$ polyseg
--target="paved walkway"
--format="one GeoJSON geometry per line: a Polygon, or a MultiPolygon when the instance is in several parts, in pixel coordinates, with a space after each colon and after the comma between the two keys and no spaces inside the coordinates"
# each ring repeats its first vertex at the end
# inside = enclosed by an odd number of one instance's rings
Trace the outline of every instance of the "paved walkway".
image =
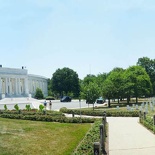
{"type": "Polygon", "coordinates": [[[111,117],[107,118],[109,125],[109,155],[155,155],[155,135],[145,128],[140,124],[138,118],[134,118],[116,117],[118,118],[111,117]]]}
{"type": "Polygon", "coordinates": [[[41,101],[33,98],[28,98],[25,97],[21,98],[5,98],[1,100],[0,101],[0,109],[4,109],[4,105],[6,104],[8,109],[10,110],[14,109],[14,105],[17,104],[18,104],[18,105],[20,109],[25,109],[25,107],[28,103],[32,109],[35,108],[35,109],[39,109],[39,105],[44,103],[41,103],[41,101]]]}

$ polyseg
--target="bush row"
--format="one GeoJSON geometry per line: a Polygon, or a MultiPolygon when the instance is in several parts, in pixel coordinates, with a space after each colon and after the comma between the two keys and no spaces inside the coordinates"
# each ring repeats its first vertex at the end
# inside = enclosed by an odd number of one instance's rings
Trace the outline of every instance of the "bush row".
{"type": "Polygon", "coordinates": [[[148,129],[153,131],[153,118],[152,118],[149,116],[148,115],[144,121],[143,117],[141,117],[140,122],[142,124],[148,129]]]}
{"type": "Polygon", "coordinates": [[[35,114],[40,115],[44,115],[47,114],[45,115],[55,116],[59,116],[63,115],[64,117],[64,115],[62,112],[54,111],[45,110],[47,111],[41,111],[34,109],[36,110],[25,111],[27,110],[0,110],[0,114],[15,114],[30,115],[37,115],[35,114]]]}
{"type": "Polygon", "coordinates": [[[99,121],[95,121],[95,122],[84,138],[80,144],[78,146],[74,152],[73,155],[85,155],[94,154],[93,150],[93,146],[94,142],[100,141],[99,140],[99,133],[100,135],[99,127],[101,123],[101,120],[97,120],[99,121]]]}
{"type": "Polygon", "coordinates": [[[57,116],[59,115],[54,116],[46,115],[37,115],[39,114],[31,115],[15,114],[10,114],[4,113],[2,114],[1,112],[0,117],[14,119],[32,120],[33,121],[43,121],[54,122],[69,123],[95,123],[93,122],[97,119],[91,118],[84,118],[76,117],[70,118],[63,116],[65,115],[61,115],[57,116]]]}
{"type": "MultiPolygon", "coordinates": [[[[110,116],[115,117],[137,117],[139,116],[139,112],[137,111],[111,111],[105,110],[108,117],[112,117],[110,116]]],[[[101,110],[81,110],[81,114],[83,115],[96,116],[103,116],[103,112],[105,111],[101,110]]],[[[65,113],[74,114],[72,113],[80,115],[80,110],[66,109],[68,108],[64,107],[60,109],[61,112],[65,113]]]]}

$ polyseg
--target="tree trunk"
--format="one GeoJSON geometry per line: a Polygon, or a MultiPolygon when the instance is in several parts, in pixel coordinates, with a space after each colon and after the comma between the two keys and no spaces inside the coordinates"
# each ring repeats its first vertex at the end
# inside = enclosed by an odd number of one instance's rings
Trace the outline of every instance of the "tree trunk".
{"type": "Polygon", "coordinates": [[[119,100],[119,96],[118,99],[118,105],[120,103],[119,100]]]}
{"type": "Polygon", "coordinates": [[[110,108],[111,107],[110,103],[110,99],[108,99],[108,107],[110,108]]]}
{"type": "Polygon", "coordinates": [[[136,97],[136,104],[138,104],[138,97],[136,97]]]}
{"type": "Polygon", "coordinates": [[[130,100],[130,96],[128,96],[127,99],[127,104],[129,104],[130,100]]]}
{"type": "Polygon", "coordinates": [[[60,92],[61,98],[63,97],[63,92],[64,91],[60,92]]]}

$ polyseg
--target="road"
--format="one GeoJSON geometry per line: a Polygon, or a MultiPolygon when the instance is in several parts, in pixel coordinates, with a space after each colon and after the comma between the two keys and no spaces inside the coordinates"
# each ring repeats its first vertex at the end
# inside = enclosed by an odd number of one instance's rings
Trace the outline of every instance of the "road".
{"type": "MultiPolygon", "coordinates": [[[[17,104],[18,104],[19,108],[21,109],[25,109],[25,107],[28,103],[30,105],[32,109],[35,108],[39,109],[39,105],[44,103],[45,100],[38,100],[31,98],[7,98],[0,100],[0,109],[4,109],[4,105],[6,104],[8,109],[10,110],[14,109],[14,105],[17,104]]],[[[91,104],[86,104],[85,100],[82,100],[80,103],[79,100],[72,100],[72,102],[60,102],[60,100],[51,100],[52,102],[52,110],[58,110],[63,107],[70,108],[78,108],[82,107],[80,108],[89,107],[93,107],[93,105],[91,104]]],[[[47,99],[47,110],[50,109],[49,105],[49,101],[47,99]]],[[[95,102],[94,106],[100,106],[100,105],[102,106],[103,104],[96,104],[95,102]]]]}
{"type": "MultiPolygon", "coordinates": [[[[78,102],[80,101],[76,100],[72,100],[71,102],[60,102],[60,100],[52,100],[52,110],[58,110],[63,107],[64,107],[72,109],[79,108],[80,110],[80,106],[82,108],[90,106],[88,107],[92,107],[94,105],[90,104],[88,106],[88,103],[87,105],[85,101],[78,102]]],[[[47,107],[49,110],[49,101],[47,101],[47,107]]],[[[42,103],[45,101],[41,101],[42,103]]],[[[94,107],[96,105],[95,103],[94,107]]]]}

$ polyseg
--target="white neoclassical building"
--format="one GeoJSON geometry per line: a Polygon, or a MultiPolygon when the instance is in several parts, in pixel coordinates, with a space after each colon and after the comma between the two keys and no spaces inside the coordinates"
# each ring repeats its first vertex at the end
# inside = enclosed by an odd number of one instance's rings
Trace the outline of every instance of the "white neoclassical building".
{"type": "Polygon", "coordinates": [[[36,90],[36,88],[40,88],[45,96],[49,95],[48,94],[47,85],[47,78],[40,76],[29,74],[26,68],[25,70],[23,66],[21,69],[9,68],[2,67],[2,65],[0,65],[0,99],[8,97],[30,97],[30,96],[34,97],[36,90]]]}

